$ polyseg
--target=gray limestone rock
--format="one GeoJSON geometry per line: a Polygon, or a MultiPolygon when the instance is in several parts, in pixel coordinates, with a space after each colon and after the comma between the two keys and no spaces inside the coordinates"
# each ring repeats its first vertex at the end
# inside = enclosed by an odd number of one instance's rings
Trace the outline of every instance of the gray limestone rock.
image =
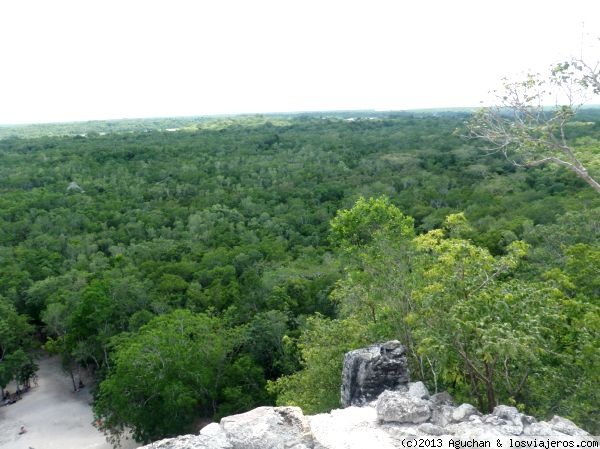
{"type": "Polygon", "coordinates": [[[484,418],[484,422],[489,425],[496,426],[505,425],[507,422],[503,419],[495,415],[486,415],[484,418]]]}
{"type": "Polygon", "coordinates": [[[452,415],[452,421],[459,422],[467,420],[471,415],[475,415],[479,414],[478,410],[471,404],[464,403],[453,410],[452,415]]]}
{"type": "Polygon", "coordinates": [[[228,441],[226,432],[224,430],[219,424],[215,423],[211,423],[200,430],[200,435],[210,438],[211,442],[215,445],[220,448],[227,448],[231,447],[228,441]]]}
{"type": "Polygon", "coordinates": [[[530,425],[538,422],[536,418],[532,416],[523,414],[521,416],[521,420],[524,425],[530,425]]]}
{"type": "Polygon", "coordinates": [[[313,439],[308,421],[299,407],[260,407],[248,412],[223,418],[220,424],[232,449],[313,449],[313,439]]]}
{"type": "MultiPolygon", "coordinates": [[[[353,449],[365,449],[369,448],[384,449],[398,449],[394,442],[397,433],[387,431],[386,427],[378,423],[375,407],[369,406],[363,407],[350,407],[334,410],[329,413],[320,414],[308,417],[314,440],[314,449],[330,449],[334,448],[353,449]]],[[[393,424],[388,427],[398,427],[393,424]]]]}
{"type": "Polygon", "coordinates": [[[445,427],[445,430],[457,437],[459,437],[466,440],[483,436],[490,437],[501,437],[508,436],[498,427],[479,423],[475,423],[467,421],[456,423],[445,427]]]}
{"type": "Polygon", "coordinates": [[[423,423],[418,426],[418,430],[424,433],[424,434],[438,436],[443,435],[448,433],[441,427],[437,425],[430,423],[423,423]]]}
{"type": "Polygon", "coordinates": [[[554,431],[573,436],[585,436],[589,434],[578,427],[571,421],[565,418],[560,417],[555,415],[548,423],[554,431]]]}
{"type": "Polygon", "coordinates": [[[397,341],[390,341],[385,343],[373,345],[347,353],[344,358],[342,377],[341,398],[342,407],[356,405],[360,406],[375,400],[384,390],[393,390],[406,389],[409,378],[408,363],[404,347],[397,341]]]}
{"type": "Polygon", "coordinates": [[[376,407],[378,421],[387,423],[391,422],[402,423],[422,423],[429,420],[431,413],[431,409],[429,401],[413,397],[403,393],[394,391],[386,391],[379,396],[376,407]]]}
{"type": "Polygon", "coordinates": [[[519,435],[523,432],[524,428],[523,421],[523,415],[514,407],[503,405],[499,405],[494,408],[492,415],[496,416],[505,421],[504,430],[508,433],[514,435],[519,435]]]}
{"type": "Polygon", "coordinates": [[[514,424],[522,424],[522,414],[514,407],[503,405],[499,405],[494,408],[492,414],[514,424]]]}
{"type": "Polygon", "coordinates": [[[445,427],[453,422],[452,417],[453,412],[455,408],[449,405],[440,405],[434,407],[432,411],[431,422],[436,425],[443,427],[445,427]]]}
{"type": "Polygon", "coordinates": [[[152,443],[144,448],[151,449],[232,449],[232,446],[226,442],[215,440],[210,437],[202,435],[184,435],[176,438],[169,438],[152,443]]]}
{"type": "Polygon", "coordinates": [[[470,417],[469,415],[468,421],[475,424],[482,424],[483,422],[480,416],[476,415],[471,415],[470,417]]]}
{"type": "Polygon", "coordinates": [[[407,395],[420,399],[429,399],[430,397],[429,392],[427,388],[423,383],[424,382],[418,381],[420,382],[408,383],[408,390],[407,395]]]}
{"type": "Polygon", "coordinates": [[[551,425],[545,422],[538,423],[533,423],[530,425],[525,426],[523,434],[530,436],[550,436],[555,435],[556,432],[552,429],[551,425]]]}
{"type": "Polygon", "coordinates": [[[431,396],[431,400],[434,405],[444,405],[455,406],[454,401],[452,397],[449,393],[444,391],[444,392],[437,393],[431,396]]]}

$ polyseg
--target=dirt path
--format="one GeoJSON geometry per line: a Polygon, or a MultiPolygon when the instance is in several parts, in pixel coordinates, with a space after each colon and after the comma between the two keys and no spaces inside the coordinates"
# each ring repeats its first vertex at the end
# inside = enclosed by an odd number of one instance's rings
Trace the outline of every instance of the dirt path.
{"type": "MultiPolygon", "coordinates": [[[[39,360],[38,386],[33,388],[18,402],[8,406],[0,407],[0,449],[112,449],[101,432],[92,426],[93,417],[90,405],[91,397],[87,387],[74,394],[70,379],[61,370],[59,360],[55,357],[39,360]],[[22,435],[17,434],[23,424],[28,431],[22,435]]],[[[125,449],[132,449],[140,446],[131,441],[125,441],[122,446],[125,449]]]]}

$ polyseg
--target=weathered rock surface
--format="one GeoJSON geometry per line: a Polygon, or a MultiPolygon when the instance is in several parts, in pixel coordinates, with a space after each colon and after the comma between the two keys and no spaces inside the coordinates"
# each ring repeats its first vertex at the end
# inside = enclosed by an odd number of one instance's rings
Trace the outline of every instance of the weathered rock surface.
{"type": "Polygon", "coordinates": [[[567,419],[556,417],[547,422],[538,422],[532,417],[519,413],[514,407],[498,406],[490,415],[482,415],[473,407],[466,403],[456,407],[410,396],[408,392],[386,391],[380,395],[378,400],[362,407],[353,406],[323,414],[305,417],[297,407],[262,407],[243,414],[223,418],[220,424],[213,423],[203,429],[199,435],[187,435],[178,438],[163,440],[144,447],[148,449],[362,449],[372,447],[380,449],[391,449],[399,447],[399,440],[405,438],[438,436],[442,437],[468,439],[485,437],[523,439],[535,437],[551,437],[588,436],[588,434],[567,419]],[[443,425],[433,423],[431,411],[442,408],[446,411],[447,423],[443,425]]]}
{"type": "Polygon", "coordinates": [[[431,415],[431,407],[429,401],[419,398],[414,397],[408,393],[403,393],[395,391],[384,391],[379,397],[376,408],[379,421],[385,423],[393,422],[398,423],[412,423],[416,424],[428,421],[431,415]]]}
{"type": "Polygon", "coordinates": [[[482,437],[524,439],[535,437],[589,437],[587,433],[568,420],[557,416],[547,422],[538,422],[535,418],[520,413],[516,408],[502,405],[496,407],[491,414],[483,415],[470,404],[455,405],[449,394],[441,393],[430,396],[425,385],[419,382],[409,384],[404,349],[398,342],[390,342],[347,353],[344,363],[344,381],[346,388],[342,387],[342,399],[348,403],[357,402],[363,406],[350,406],[327,413],[305,417],[298,407],[260,407],[249,412],[224,418],[203,428],[199,435],[190,435],[163,440],[144,447],[148,449],[362,449],[366,448],[391,449],[401,447],[400,440],[405,438],[428,437],[475,439],[482,437]],[[371,400],[377,389],[376,379],[386,386],[371,400]]]}
{"type": "Polygon", "coordinates": [[[423,383],[424,382],[418,381],[420,382],[409,383],[408,388],[407,395],[420,399],[430,399],[429,391],[423,383]]]}
{"type": "Polygon", "coordinates": [[[399,341],[391,341],[381,344],[377,344],[350,352],[345,355],[342,374],[341,403],[342,407],[347,407],[353,405],[362,406],[376,399],[384,390],[406,390],[409,378],[408,363],[404,348],[399,341]]]}
{"type": "Polygon", "coordinates": [[[396,447],[394,437],[379,425],[376,409],[372,406],[357,407],[353,406],[347,408],[334,410],[330,413],[314,415],[308,418],[314,439],[314,449],[345,448],[365,448],[392,449],[396,447]]]}
{"type": "Polygon", "coordinates": [[[231,447],[235,449],[281,449],[285,448],[296,449],[310,449],[314,448],[312,436],[307,418],[303,415],[301,409],[297,407],[260,407],[245,413],[223,418],[219,424],[231,447]]]}
{"type": "Polygon", "coordinates": [[[458,422],[465,420],[473,415],[478,415],[479,413],[475,407],[470,404],[463,404],[455,408],[452,412],[452,420],[458,422]]]}
{"type": "Polygon", "coordinates": [[[150,449],[231,449],[231,445],[222,444],[217,440],[213,440],[212,438],[201,435],[185,435],[180,437],[164,439],[150,444],[143,447],[150,449]]]}

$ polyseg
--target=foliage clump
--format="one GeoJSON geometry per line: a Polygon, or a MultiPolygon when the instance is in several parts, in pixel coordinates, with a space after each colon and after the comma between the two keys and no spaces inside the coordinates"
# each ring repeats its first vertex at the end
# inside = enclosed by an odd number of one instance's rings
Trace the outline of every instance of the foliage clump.
{"type": "MultiPolygon", "coordinates": [[[[480,408],[491,411],[498,403],[509,403],[537,414],[547,415],[559,412],[587,425],[593,432],[600,424],[591,409],[598,399],[589,387],[600,380],[596,367],[598,362],[599,312],[595,290],[595,279],[577,275],[581,269],[593,270],[599,267],[596,251],[581,243],[570,248],[564,270],[556,269],[547,272],[545,281],[525,278],[518,272],[526,263],[529,245],[521,240],[508,244],[503,255],[493,256],[488,250],[463,237],[472,230],[462,213],[448,216],[443,229],[436,229],[414,237],[410,231],[393,234],[372,232],[369,239],[356,240],[345,276],[339,280],[333,293],[341,314],[340,319],[320,322],[319,333],[311,329],[303,333],[302,354],[304,363],[301,371],[279,379],[275,384],[279,403],[294,403],[314,413],[334,408],[340,400],[319,401],[324,396],[320,385],[338,385],[341,368],[341,349],[353,349],[361,345],[341,332],[351,323],[359,323],[354,335],[375,339],[399,339],[407,346],[413,379],[424,380],[435,391],[448,390],[460,400],[477,403],[480,408]],[[336,345],[331,343],[329,335],[340,333],[345,337],[336,345]],[[331,361],[324,370],[321,355],[331,361]],[[580,287],[573,285],[575,278],[580,287]],[[576,406],[575,396],[581,403],[576,406]]],[[[375,200],[359,200],[351,210],[340,211],[332,223],[333,232],[352,235],[348,227],[370,228],[363,222],[372,219],[371,227],[384,228],[403,214],[394,206],[382,198],[375,200]]],[[[343,251],[350,247],[344,240],[339,239],[343,251]]]]}

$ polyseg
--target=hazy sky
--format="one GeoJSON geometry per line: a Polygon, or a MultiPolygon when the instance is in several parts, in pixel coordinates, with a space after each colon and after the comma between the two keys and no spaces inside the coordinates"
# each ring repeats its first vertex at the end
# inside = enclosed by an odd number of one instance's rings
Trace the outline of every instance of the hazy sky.
{"type": "Polygon", "coordinates": [[[589,59],[600,59],[599,45],[591,46],[600,36],[600,0],[429,0],[299,0],[75,0],[0,0],[0,123],[17,123],[204,114],[351,109],[400,109],[478,105],[501,78],[530,68],[541,69],[570,55],[579,55],[582,50],[589,59]]]}

